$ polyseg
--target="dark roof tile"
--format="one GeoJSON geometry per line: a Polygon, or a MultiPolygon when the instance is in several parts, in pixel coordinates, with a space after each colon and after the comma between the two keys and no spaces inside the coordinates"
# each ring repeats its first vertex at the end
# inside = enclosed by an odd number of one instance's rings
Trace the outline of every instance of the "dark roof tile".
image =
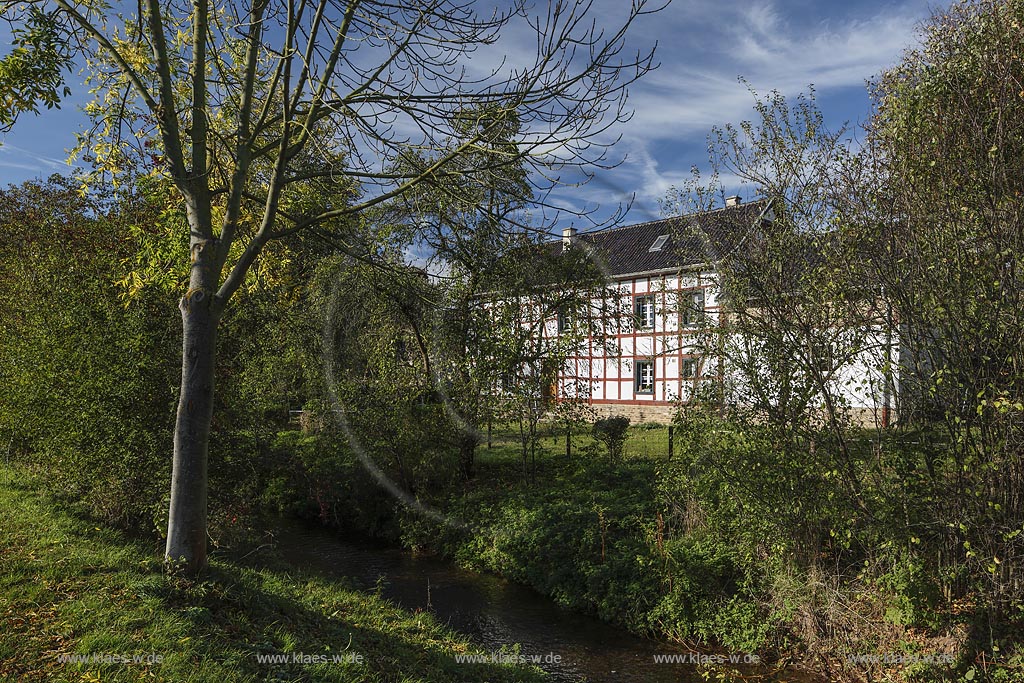
{"type": "MultiPolygon", "coordinates": [[[[581,234],[576,237],[576,244],[590,251],[610,276],[616,276],[679,268],[718,261],[742,243],[768,207],[768,200],[764,199],[716,210],[581,234]],[[658,236],[670,236],[660,251],[650,251],[658,236]]],[[[562,241],[550,242],[550,249],[561,249],[562,241]]]]}

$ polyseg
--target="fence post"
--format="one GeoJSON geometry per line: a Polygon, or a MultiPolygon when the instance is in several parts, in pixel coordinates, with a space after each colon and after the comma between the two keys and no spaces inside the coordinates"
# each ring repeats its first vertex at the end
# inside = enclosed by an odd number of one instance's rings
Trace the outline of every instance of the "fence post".
{"type": "Polygon", "coordinates": [[[566,431],[566,457],[567,459],[571,458],[571,428],[567,426],[566,431]]]}
{"type": "Polygon", "coordinates": [[[673,453],[673,449],[674,441],[673,436],[674,428],[671,424],[668,427],[668,459],[671,460],[673,453]]]}

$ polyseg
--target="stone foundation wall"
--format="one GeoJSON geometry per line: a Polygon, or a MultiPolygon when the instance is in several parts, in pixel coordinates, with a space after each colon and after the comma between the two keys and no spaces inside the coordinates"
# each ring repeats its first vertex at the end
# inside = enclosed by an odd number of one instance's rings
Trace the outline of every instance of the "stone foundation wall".
{"type": "MultiPolygon", "coordinates": [[[[597,404],[589,406],[599,418],[620,415],[628,417],[632,424],[647,423],[653,423],[670,424],[677,410],[677,406],[672,406],[633,404],[597,404]]],[[[883,424],[884,415],[882,409],[868,408],[855,408],[850,410],[850,418],[855,425],[867,428],[877,428],[883,424]]],[[[888,416],[888,420],[895,420],[897,416],[894,411],[888,416]]]]}
{"type": "Polygon", "coordinates": [[[654,423],[669,424],[676,410],[674,406],[623,404],[597,404],[589,406],[600,418],[621,415],[628,417],[632,424],[645,423],[654,423]]]}

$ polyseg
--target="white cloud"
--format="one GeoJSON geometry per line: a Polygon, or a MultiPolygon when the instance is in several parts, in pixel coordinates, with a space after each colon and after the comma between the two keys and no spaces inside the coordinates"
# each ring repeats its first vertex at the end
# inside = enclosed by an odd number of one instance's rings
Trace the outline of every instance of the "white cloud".
{"type": "MultiPolygon", "coordinates": [[[[633,119],[610,132],[624,137],[609,153],[613,161],[626,156],[626,161],[613,171],[599,171],[594,183],[560,192],[564,205],[579,212],[599,204],[605,216],[636,196],[629,220],[647,220],[658,215],[657,199],[687,178],[691,164],[706,165],[704,139],[711,127],[752,117],[753,98],[736,77],[742,75],[762,94],[775,88],[788,95],[803,91],[812,82],[823,97],[862,88],[863,81],[898,59],[901,50],[914,41],[914,25],[929,14],[925,0],[854,0],[850,3],[817,3],[810,0],[674,0],[667,10],[639,18],[630,32],[624,59],[659,42],[656,59],[663,65],[631,88],[629,105],[636,111],[633,119]]],[[[46,123],[19,122],[19,147],[0,146],[0,168],[10,169],[0,176],[13,179],[27,176],[14,170],[43,174],[68,168],[58,156],[61,147],[74,143],[70,134],[85,118],[48,114],[46,123]]],[[[504,61],[505,69],[532,63],[537,47],[530,31],[519,21],[511,23],[498,42],[473,54],[467,66],[467,77],[481,77],[504,61]]],[[[618,0],[595,0],[592,15],[599,25],[615,27],[631,4],[618,0]]],[[[394,122],[396,135],[419,139],[421,133],[410,121],[400,118],[394,122]]],[[[830,119],[855,118],[867,112],[826,112],[830,119]]],[[[482,15],[488,12],[485,6],[502,5],[502,0],[479,3],[482,15]]],[[[545,12],[549,3],[534,3],[534,13],[545,12]]],[[[554,146],[547,151],[556,155],[560,150],[554,146]]],[[[725,179],[731,189],[736,179],[725,179]]]]}
{"type": "Polygon", "coordinates": [[[776,3],[769,0],[752,3],[733,4],[727,1],[719,4],[718,16],[733,17],[717,26],[698,26],[689,34],[683,32],[676,41],[660,43],[661,68],[633,88],[630,99],[637,112],[629,130],[648,139],[671,138],[705,132],[712,126],[749,118],[752,97],[738,79],[741,75],[759,92],[775,90],[791,95],[804,90],[812,83],[821,93],[842,88],[863,87],[864,81],[895,61],[902,50],[914,41],[914,27],[922,16],[918,7],[894,6],[872,16],[841,21],[823,21],[810,25],[798,25],[783,18],[776,3]]]}
{"type": "MultiPolygon", "coordinates": [[[[627,157],[616,170],[600,174],[590,186],[572,192],[574,202],[586,201],[610,212],[623,197],[636,196],[628,221],[646,221],[661,214],[657,200],[689,178],[691,165],[707,168],[706,137],[711,128],[752,118],[754,99],[740,75],[761,95],[776,89],[788,97],[806,91],[811,83],[822,98],[838,94],[864,92],[865,81],[897,61],[902,51],[915,42],[915,26],[927,16],[927,6],[919,0],[876,6],[807,5],[791,0],[690,0],[677,0],[661,13],[645,18],[635,39],[638,45],[657,38],[659,68],[631,88],[630,104],[636,113],[630,122],[615,129],[624,136],[611,154],[627,157]],[[811,11],[830,12],[830,16],[812,16],[811,11]]],[[[868,111],[825,111],[827,119],[840,122],[865,116],[868,111]]],[[[736,176],[720,178],[727,190],[752,198],[736,176]]]]}

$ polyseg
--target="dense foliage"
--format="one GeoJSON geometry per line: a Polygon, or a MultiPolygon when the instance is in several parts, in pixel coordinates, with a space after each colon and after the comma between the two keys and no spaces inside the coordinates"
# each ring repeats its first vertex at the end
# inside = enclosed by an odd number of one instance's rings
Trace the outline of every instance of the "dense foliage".
{"type": "Polygon", "coordinates": [[[129,228],[155,221],[155,211],[138,197],[115,205],[80,195],[76,183],[55,176],[47,183],[30,183],[0,192],[1,253],[0,296],[8,303],[0,324],[0,380],[6,388],[0,406],[0,429],[8,458],[28,458],[45,470],[47,480],[57,489],[89,502],[96,515],[121,524],[150,528],[170,471],[165,448],[173,419],[177,365],[175,350],[181,336],[165,312],[174,303],[156,291],[125,305],[116,282],[124,276],[123,261],[133,256],[129,228]]]}
{"type": "MultiPolygon", "coordinates": [[[[166,489],[170,474],[169,441],[174,418],[180,362],[181,331],[173,316],[175,273],[167,271],[167,251],[179,247],[165,240],[166,223],[182,219],[163,202],[159,188],[150,186],[112,196],[82,193],[76,181],[55,175],[45,182],[31,182],[2,191],[0,221],[5,233],[0,243],[0,293],[10,305],[0,324],[0,377],[7,388],[0,403],[0,433],[6,458],[30,463],[42,472],[52,489],[70,498],[85,501],[97,517],[121,526],[147,531],[164,528],[166,512],[166,489]]],[[[316,375],[309,357],[309,324],[298,313],[307,295],[301,286],[304,261],[313,257],[299,245],[242,294],[237,310],[225,320],[221,343],[231,360],[220,367],[217,379],[222,389],[216,413],[210,478],[218,484],[212,495],[214,541],[226,542],[250,526],[250,517],[268,483],[290,470],[289,458],[270,448],[277,432],[288,424],[290,407],[304,404],[308,377],[316,375]]]]}
{"type": "Polygon", "coordinates": [[[927,24],[920,49],[909,51],[900,65],[884,74],[877,85],[878,112],[871,130],[875,159],[887,182],[879,189],[870,227],[873,250],[887,255],[875,261],[878,282],[891,300],[909,353],[903,360],[903,410],[934,430],[913,470],[922,481],[921,494],[934,496],[914,526],[923,540],[914,556],[938,569],[942,588],[955,594],[972,593],[994,615],[1020,614],[1024,601],[1024,369],[1024,174],[1024,59],[1021,54],[1024,3],[982,1],[956,5],[927,24]]]}
{"type": "Polygon", "coordinates": [[[612,416],[596,420],[592,428],[592,432],[595,437],[604,444],[610,457],[617,460],[621,458],[630,422],[630,418],[623,416],[612,416]]]}

